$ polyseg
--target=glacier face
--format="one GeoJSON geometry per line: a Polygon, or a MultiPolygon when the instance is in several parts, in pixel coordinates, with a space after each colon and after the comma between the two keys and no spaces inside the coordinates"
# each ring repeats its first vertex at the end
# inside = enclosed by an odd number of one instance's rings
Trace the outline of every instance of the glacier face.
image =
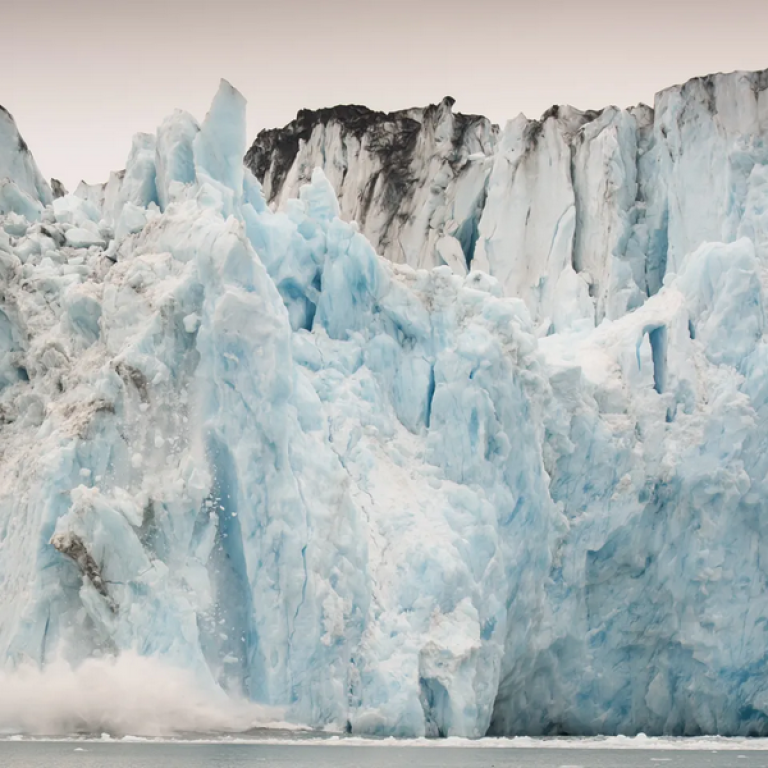
{"type": "Polygon", "coordinates": [[[124,172],[52,200],[27,152],[14,140],[0,144],[10,207],[0,210],[0,327],[0,658],[7,669],[135,652],[194,673],[201,689],[279,707],[295,722],[396,736],[569,733],[768,734],[765,521],[768,393],[765,313],[768,171],[764,150],[764,76],[738,73],[695,81],[659,94],[655,110],[551,111],[542,121],[513,120],[500,135],[482,118],[455,120],[449,104],[377,119],[358,112],[352,138],[338,119],[299,127],[307,143],[274,134],[259,160],[265,190],[242,161],[246,146],[244,98],[224,82],[204,121],[176,111],[152,134],[136,136],[124,172]],[[391,218],[385,151],[370,150],[370,141],[401,151],[387,132],[392,121],[410,136],[408,163],[423,162],[391,218]],[[361,188],[372,189],[365,220],[355,206],[361,188]],[[343,163],[312,170],[316,151],[343,163]],[[409,244],[407,259],[388,251],[393,241],[409,244]],[[363,232],[392,259],[379,256],[363,232]]]}
{"type": "Polygon", "coordinates": [[[26,144],[18,130],[11,114],[0,106],[0,215],[11,215],[22,216],[31,221],[39,220],[44,206],[52,202],[52,193],[51,188],[40,172],[26,144]]]}
{"type": "Polygon", "coordinates": [[[465,274],[474,249],[490,163],[490,157],[498,139],[498,128],[484,117],[452,113],[453,99],[448,96],[437,105],[385,114],[354,105],[316,111],[302,110],[286,128],[261,132],[246,154],[245,163],[262,184],[266,199],[279,206],[298,196],[301,186],[310,180],[314,168],[321,167],[338,196],[343,219],[356,221],[376,250],[393,262],[428,268],[448,263],[455,272],[465,274]]]}
{"type": "Polygon", "coordinates": [[[501,131],[483,118],[453,114],[449,97],[436,106],[387,115],[353,107],[302,113],[284,129],[261,132],[246,156],[246,163],[264,185],[265,195],[278,206],[297,193],[315,167],[322,167],[340,197],[342,218],[360,221],[365,236],[391,261],[427,269],[444,264],[460,275],[473,268],[497,277],[506,295],[525,299],[539,336],[622,316],[659,291],[667,268],[676,272],[685,256],[703,242],[736,239],[753,167],[763,164],[768,78],[765,72],[702,77],[658,93],[656,106],[582,112],[571,107],[552,107],[537,121],[518,116],[501,131]],[[396,195],[387,186],[390,154],[397,152],[398,186],[396,195]],[[391,222],[382,233],[381,221],[391,222]]]}

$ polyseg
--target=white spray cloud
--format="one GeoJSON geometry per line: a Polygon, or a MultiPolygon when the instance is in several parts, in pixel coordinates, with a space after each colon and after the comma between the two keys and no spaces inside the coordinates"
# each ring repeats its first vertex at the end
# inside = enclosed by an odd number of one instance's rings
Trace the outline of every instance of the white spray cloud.
{"type": "Polygon", "coordinates": [[[0,671],[0,734],[20,733],[37,736],[65,736],[79,733],[168,737],[185,733],[241,733],[253,728],[275,726],[283,712],[229,697],[221,690],[203,689],[190,672],[132,653],[124,653],[118,657],[87,660],[75,669],[63,661],[52,662],[42,670],[32,665],[24,665],[13,671],[0,671]]]}

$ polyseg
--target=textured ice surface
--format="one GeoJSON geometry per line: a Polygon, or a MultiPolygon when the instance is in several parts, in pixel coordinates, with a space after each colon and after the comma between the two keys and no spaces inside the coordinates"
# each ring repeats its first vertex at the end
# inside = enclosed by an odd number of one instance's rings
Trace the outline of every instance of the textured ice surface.
{"type": "Polygon", "coordinates": [[[341,215],[347,220],[356,220],[377,251],[393,261],[427,268],[448,263],[458,274],[466,274],[472,255],[491,161],[489,157],[497,141],[498,129],[483,117],[452,113],[453,99],[448,96],[437,105],[385,114],[354,105],[316,111],[304,110],[284,129],[261,132],[245,157],[246,164],[263,183],[266,198],[279,207],[299,195],[300,187],[309,180],[315,167],[321,167],[339,196],[341,215]]]}
{"type": "Polygon", "coordinates": [[[733,241],[748,224],[745,208],[766,160],[765,133],[768,113],[767,74],[741,72],[695,79],[659,93],[654,111],[649,106],[582,112],[571,107],[552,107],[537,121],[518,116],[500,131],[481,117],[453,114],[451,98],[436,106],[384,115],[352,106],[299,114],[285,129],[261,132],[246,156],[246,163],[263,183],[266,195],[279,207],[295,196],[315,166],[321,166],[340,197],[342,218],[359,220],[363,232],[388,259],[423,269],[446,263],[458,275],[469,267],[497,277],[506,295],[524,299],[539,336],[620,317],[659,291],[667,269],[676,272],[686,254],[705,241],[733,241]]]}
{"type": "MultiPolygon", "coordinates": [[[[30,202],[48,204],[52,203],[52,192],[48,183],[42,176],[25,142],[21,136],[11,115],[4,108],[0,108],[0,180],[10,180],[18,190],[18,194],[30,202]]],[[[0,194],[0,214],[8,213],[5,189],[0,194]]],[[[16,213],[25,213],[23,210],[16,213]]]]}
{"type": "MultiPolygon", "coordinates": [[[[443,261],[423,269],[379,257],[335,194],[337,179],[319,169],[273,212],[253,174],[239,163],[245,149],[244,99],[224,82],[202,124],[180,111],[134,142],[124,173],[51,202],[24,192],[23,174],[2,183],[31,201],[29,208],[4,210],[0,241],[0,657],[8,671],[28,661],[43,666],[129,652],[182,667],[205,689],[283,708],[293,721],[379,735],[590,734],[767,734],[768,714],[766,561],[768,366],[765,332],[768,178],[763,151],[763,75],[738,74],[699,80],[660,94],[656,109],[586,113],[562,107],[540,121],[512,120],[487,162],[483,203],[474,254],[469,273],[444,229],[428,230],[443,261]]],[[[467,212],[474,194],[444,197],[456,178],[414,193],[467,212]]],[[[439,144],[451,119],[445,102],[428,124],[439,144]]]]}

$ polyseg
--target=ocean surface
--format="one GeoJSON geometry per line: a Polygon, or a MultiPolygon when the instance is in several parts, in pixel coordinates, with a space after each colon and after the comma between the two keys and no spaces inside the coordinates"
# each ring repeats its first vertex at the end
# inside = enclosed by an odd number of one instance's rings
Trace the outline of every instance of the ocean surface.
{"type": "Polygon", "coordinates": [[[668,743],[650,739],[639,747],[631,741],[597,740],[551,741],[517,740],[469,742],[444,746],[433,743],[420,743],[406,746],[380,742],[363,743],[359,740],[336,741],[307,739],[288,742],[144,742],[72,740],[65,741],[13,740],[0,741],[0,767],[5,768],[375,768],[726,768],[768,768],[768,744],[758,742],[715,740],[678,740],[668,743]]]}

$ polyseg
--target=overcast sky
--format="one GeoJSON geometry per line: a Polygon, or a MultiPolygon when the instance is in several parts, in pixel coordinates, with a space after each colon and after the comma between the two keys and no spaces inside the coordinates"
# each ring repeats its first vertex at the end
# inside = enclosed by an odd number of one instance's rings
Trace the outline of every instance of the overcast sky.
{"type": "Polygon", "coordinates": [[[447,94],[457,99],[457,111],[485,114],[500,124],[521,112],[535,118],[555,102],[585,108],[652,102],[655,91],[690,77],[719,71],[768,68],[768,0],[581,0],[283,0],[0,0],[4,66],[0,89],[0,103],[12,112],[44,175],[60,178],[71,189],[82,177],[90,182],[105,181],[111,169],[123,168],[133,132],[154,131],[164,116],[178,106],[202,118],[222,76],[231,81],[249,100],[249,135],[252,139],[261,128],[286,124],[300,108],[359,102],[384,111],[435,102],[447,94]]]}

